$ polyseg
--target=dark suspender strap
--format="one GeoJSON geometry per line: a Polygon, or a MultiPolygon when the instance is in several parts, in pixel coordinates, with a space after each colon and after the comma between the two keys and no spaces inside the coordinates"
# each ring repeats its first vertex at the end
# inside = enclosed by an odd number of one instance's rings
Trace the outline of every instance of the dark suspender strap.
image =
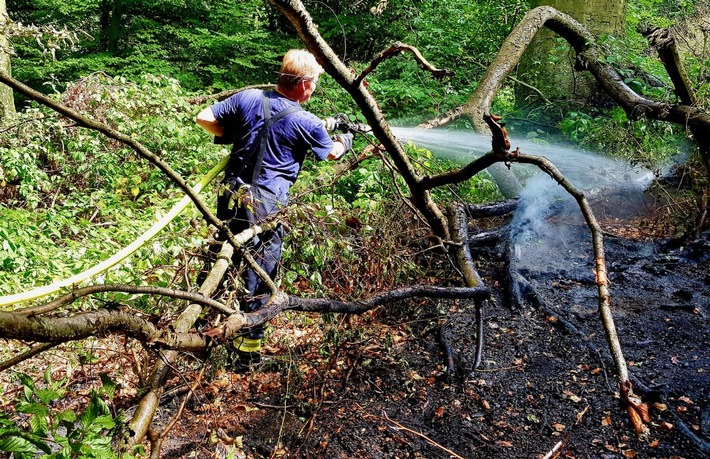
{"type": "MultiPolygon", "coordinates": [[[[255,184],[261,172],[263,160],[267,147],[268,138],[267,134],[270,128],[281,119],[292,113],[302,110],[301,105],[295,105],[281,111],[272,117],[267,118],[264,126],[261,132],[261,137],[259,140],[259,149],[253,171],[251,183],[255,184]]],[[[265,112],[270,111],[269,100],[265,93],[264,98],[264,108],[265,112]]]]}
{"type": "Polygon", "coordinates": [[[262,99],[262,106],[264,119],[264,123],[251,149],[243,158],[239,169],[231,174],[232,177],[239,177],[249,163],[254,154],[257,153],[257,155],[251,181],[252,184],[256,182],[261,172],[263,160],[267,145],[267,133],[271,126],[289,114],[304,109],[299,105],[295,105],[285,109],[271,117],[270,103],[268,93],[264,91],[262,99]]]}

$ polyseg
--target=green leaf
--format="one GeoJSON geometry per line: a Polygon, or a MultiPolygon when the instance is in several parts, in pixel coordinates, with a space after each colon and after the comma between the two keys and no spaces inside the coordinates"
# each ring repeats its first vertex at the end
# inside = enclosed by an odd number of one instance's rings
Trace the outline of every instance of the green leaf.
{"type": "Polygon", "coordinates": [[[47,407],[41,404],[37,403],[25,403],[27,404],[22,404],[17,407],[17,411],[22,413],[31,414],[38,416],[42,416],[45,417],[49,415],[49,411],[47,407]]]}
{"type": "Polygon", "coordinates": [[[19,436],[10,436],[8,437],[0,438],[0,451],[17,453],[26,454],[32,454],[36,452],[37,448],[31,442],[26,439],[19,436]]]}
{"type": "Polygon", "coordinates": [[[60,422],[74,423],[77,419],[77,415],[76,414],[73,410],[69,409],[60,412],[55,415],[55,419],[60,422]]]}
{"type": "Polygon", "coordinates": [[[102,392],[107,395],[112,400],[115,394],[116,386],[115,382],[105,373],[101,373],[100,376],[102,383],[102,392]]]}
{"type": "Polygon", "coordinates": [[[50,389],[39,389],[35,391],[35,395],[39,398],[42,403],[47,404],[54,400],[60,399],[63,395],[63,391],[58,391],[50,389]]]}

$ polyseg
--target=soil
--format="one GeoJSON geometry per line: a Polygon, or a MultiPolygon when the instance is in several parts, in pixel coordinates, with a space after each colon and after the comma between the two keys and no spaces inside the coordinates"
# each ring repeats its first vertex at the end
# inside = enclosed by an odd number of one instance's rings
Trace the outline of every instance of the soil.
{"type": "MultiPolygon", "coordinates": [[[[264,352],[268,360],[245,375],[218,368],[205,376],[163,444],[161,457],[169,458],[331,458],[676,458],[695,459],[710,457],[710,268],[710,233],[680,247],[664,240],[640,240],[637,221],[615,226],[608,220],[605,229],[637,239],[607,236],[606,244],[614,317],[635,390],[650,407],[649,435],[638,438],[620,402],[614,370],[598,312],[589,238],[586,227],[578,221],[560,221],[549,242],[560,249],[537,265],[520,267],[520,272],[535,289],[538,301],[530,301],[519,308],[512,307],[503,280],[507,277],[501,248],[483,247],[474,253],[476,264],[494,296],[484,307],[484,347],[481,365],[474,369],[476,327],[473,304],[457,301],[418,300],[382,307],[361,316],[283,314],[272,322],[264,352]],[[443,336],[454,349],[455,371],[448,371],[441,341],[443,336]]],[[[90,389],[100,383],[99,375],[106,371],[117,383],[114,406],[129,409],[137,401],[137,382],[126,366],[136,354],[126,340],[93,340],[88,362],[75,370],[66,403],[86,403],[90,389]]],[[[188,355],[180,364],[181,374],[170,380],[156,426],[163,425],[180,410],[186,383],[193,384],[203,362],[188,355]]],[[[77,354],[76,348],[68,344],[22,364],[27,372],[33,364],[39,377],[51,361],[53,370],[61,371],[61,360],[77,354]]],[[[21,388],[3,379],[2,393],[9,398],[21,388]]],[[[214,369],[224,349],[218,349],[213,356],[214,369]]]]}
{"type": "MultiPolygon", "coordinates": [[[[321,325],[304,314],[278,318],[271,329],[267,362],[246,375],[221,370],[204,381],[163,448],[163,457],[224,457],[231,448],[237,457],[348,458],[686,458],[710,458],[710,330],[707,323],[710,304],[710,235],[678,248],[662,241],[641,241],[607,236],[606,247],[615,323],[636,391],[650,407],[649,434],[638,438],[621,404],[613,367],[597,308],[590,242],[575,243],[574,262],[558,262],[521,272],[538,293],[538,304],[512,309],[500,281],[505,278],[500,253],[494,247],[475,254],[484,282],[494,290],[494,300],[485,303],[483,363],[474,370],[475,339],[474,306],[464,302],[431,300],[401,303],[354,318],[333,317],[321,325]],[[455,373],[447,371],[440,337],[450,340],[455,353],[455,373]]],[[[574,221],[557,233],[561,247],[588,239],[584,226],[574,221]]],[[[166,405],[167,412],[175,412],[177,398],[166,405]]]]}

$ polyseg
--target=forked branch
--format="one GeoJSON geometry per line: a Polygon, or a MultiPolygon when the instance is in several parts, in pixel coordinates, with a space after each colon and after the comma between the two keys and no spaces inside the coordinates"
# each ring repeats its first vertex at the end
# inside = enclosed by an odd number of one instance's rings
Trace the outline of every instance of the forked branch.
{"type": "Polygon", "coordinates": [[[353,82],[358,85],[385,60],[392,58],[406,51],[412,53],[421,68],[428,71],[436,78],[440,80],[444,78],[454,76],[454,72],[448,69],[435,67],[427,61],[417,48],[400,42],[395,42],[392,46],[380,53],[370,64],[353,82]]]}

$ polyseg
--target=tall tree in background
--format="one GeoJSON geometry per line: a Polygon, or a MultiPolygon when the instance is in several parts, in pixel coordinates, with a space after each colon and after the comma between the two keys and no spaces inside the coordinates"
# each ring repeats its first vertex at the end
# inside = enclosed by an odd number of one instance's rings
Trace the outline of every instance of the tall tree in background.
{"type": "MultiPolygon", "coordinates": [[[[2,32],[7,16],[6,0],[0,0],[0,72],[4,72],[10,74],[11,69],[10,60],[10,56],[8,52],[9,42],[5,34],[2,32]]],[[[9,118],[13,116],[15,112],[12,90],[6,85],[0,84],[0,126],[9,118]]]]}
{"type": "MultiPolygon", "coordinates": [[[[527,82],[534,81],[535,86],[549,99],[576,99],[586,103],[598,93],[595,81],[587,72],[575,71],[575,53],[565,41],[561,40],[557,34],[545,29],[540,31],[531,44],[521,62],[521,71],[527,74],[524,78],[527,82]]],[[[625,21],[626,0],[590,0],[586,1],[570,0],[530,0],[531,7],[550,6],[573,17],[596,36],[610,35],[623,36],[625,21]]]]}
{"type": "Polygon", "coordinates": [[[13,19],[21,23],[67,29],[77,33],[79,40],[70,47],[63,47],[56,62],[46,62],[34,43],[15,42],[15,47],[18,57],[14,62],[14,73],[17,78],[35,87],[43,87],[43,82],[52,81],[61,83],[78,79],[99,70],[112,75],[119,75],[134,79],[146,74],[160,74],[178,78],[184,87],[203,90],[206,86],[216,89],[228,89],[258,82],[273,81],[274,75],[262,69],[273,67],[288,42],[295,43],[290,34],[270,30],[270,8],[261,0],[241,0],[237,2],[226,0],[199,1],[169,0],[154,2],[142,0],[13,0],[13,19]]]}

